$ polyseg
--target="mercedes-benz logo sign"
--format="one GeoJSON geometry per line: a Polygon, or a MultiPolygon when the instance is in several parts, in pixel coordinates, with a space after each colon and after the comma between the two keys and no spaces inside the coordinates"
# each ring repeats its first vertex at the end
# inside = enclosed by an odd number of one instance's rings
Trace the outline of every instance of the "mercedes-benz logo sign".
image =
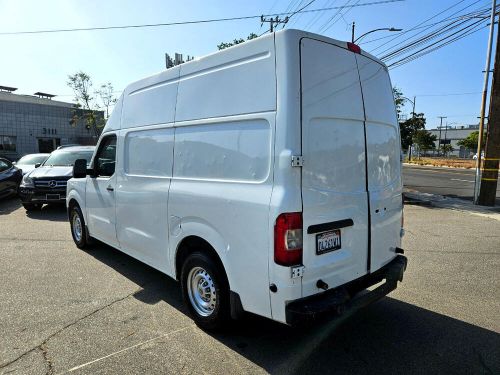
{"type": "Polygon", "coordinates": [[[51,188],[55,188],[57,184],[58,183],[54,180],[50,180],[52,181],[49,181],[49,187],[51,188]]]}

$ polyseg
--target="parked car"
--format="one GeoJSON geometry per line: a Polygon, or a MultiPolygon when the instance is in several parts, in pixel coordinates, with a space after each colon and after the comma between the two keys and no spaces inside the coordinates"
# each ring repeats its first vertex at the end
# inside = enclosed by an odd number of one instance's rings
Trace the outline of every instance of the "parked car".
{"type": "MultiPolygon", "coordinates": [[[[473,160],[477,160],[478,158],[477,152],[473,155],[472,159],[473,157],[473,160]]],[[[481,158],[484,159],[484,151],[482,151],[481,154],[481,158]]]]}
{"type": "Polygon", "coordinates": [[[76,147],[69,147],[53,151],[45,161],[40,166],[29,173],[23,176],[19,191],[23,206],[28,211],[42,208],[42,204],[57,203],[65,202],[67,180],[72,177],[72,168],[75,160],[80,159],[90,162],[91,157],[94,150],[94,146],[80,146],[76,147]]]}
{"type": "Polygon", "coordinates": [[[7,159],[5,158],[0,158],[0,198],[15,194],[17,191],[22,178],[22,172],[7,159]]]}
{"type": "Polygon", "coordinates": [[[29,154],[24,156],[15,163],[16,167],[22,170],[22,174],[24,175],[31,172],[34,169],[38,166],[40,166],[47,158],[50,154],[48,153],[39,153],[37,154],[29,154]]]}
{"type": "Polygon", "coordinates": [[[103,131],[89,167],[86,160],[76,160],[73,178],[69,180],[66,200],[73,239],[78,247],[85,248],[94,237],[136,258],[180,281],[185,303],[198,326],[207,329],[216,329],[223,326],[229,317],[238,317],[245,310],[292,326],[320,316],[335,316],[346,310],[372,302],[395,289],[406,268],[401,242],[403,218],[400,135],[387,67],[377,58],[362,51],[356,45],[297,30],[283,30],[180,65],[131,84],[125,89],[103,131]],[[359,292],[382,281],[381,285],[366,293],[359,292]]]}

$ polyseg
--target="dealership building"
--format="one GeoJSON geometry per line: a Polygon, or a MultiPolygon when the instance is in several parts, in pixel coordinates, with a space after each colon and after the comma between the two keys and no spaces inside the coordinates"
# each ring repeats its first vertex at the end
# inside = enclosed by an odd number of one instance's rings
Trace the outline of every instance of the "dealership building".
{"type": "MultiPolygon", "coordinates": [[[[69,144],[92,145],[96,143],[97,139],[92,130],[85,127],[85,121],[81,119],[72,125],[72,120],[75,115],[75,104],[56,100],[54,95],[38,92],[33,95],[23,95],[15,94],[16,88],[0,86],[0,156],[15,160],[27,154],[34,153],[50,152],[60,146],[69,144]]],[[[98,111],[96,115],[102,118],[104,112],[98,111]]]]}

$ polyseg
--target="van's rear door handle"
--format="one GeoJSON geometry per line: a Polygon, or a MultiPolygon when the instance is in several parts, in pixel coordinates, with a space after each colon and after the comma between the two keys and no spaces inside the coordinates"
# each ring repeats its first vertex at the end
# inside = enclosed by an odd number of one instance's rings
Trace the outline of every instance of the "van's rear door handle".
{"type": "Polygon", "coordinates": [[[114,189],[111,185],[107,185],[109,186],[105,189],[111,192],[115,191],[114,190],[114,189]]]}
{"type": "Polygon", "coordinates": [[[319,233],[325,231],[334,229],[338,229],[347,227],[352,226],[354,225],[353,220],[349,218],[350,219],[345,219],[327,223],[322,224],[312,225],[308,227],[307,232],[309,234],[319,233]]]}

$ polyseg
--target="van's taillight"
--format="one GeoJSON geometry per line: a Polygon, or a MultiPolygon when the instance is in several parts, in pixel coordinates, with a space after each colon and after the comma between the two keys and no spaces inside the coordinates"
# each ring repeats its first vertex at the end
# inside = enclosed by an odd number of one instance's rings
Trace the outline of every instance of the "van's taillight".
{"type": "Polygon", "coordinates": [[[303,221],[301,212],[296,212],[294,213],[286,213],[279,215],[276,220],[274,232],[274,257],[275,263],[285,266],[292,266],[302,264],[303,244],[303,236],[302,231],[303,221]]]}
{"type": "Polygon", "coordinates": [[[353,43],[349,42],[347,42],[347,46],[349,50],[355,53],[361,54],[361,47],[353,43]]]}

